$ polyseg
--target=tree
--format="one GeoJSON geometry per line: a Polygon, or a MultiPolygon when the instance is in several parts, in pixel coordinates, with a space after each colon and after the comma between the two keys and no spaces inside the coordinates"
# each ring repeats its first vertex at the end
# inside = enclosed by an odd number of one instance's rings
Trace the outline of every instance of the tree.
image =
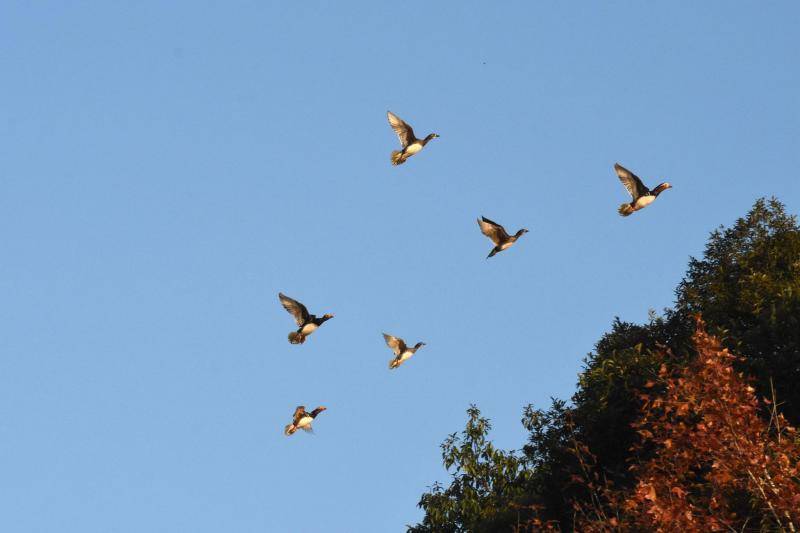
{"type": "MultiPolygon", "coordinates": [[[[730,229],[720,228],[711,234],[702,259],[691,258],[686,275],[676,291],[676,306],[640,325],[615,320],[609,333],[603,336],[589,355],[573,398],[570,416],[579,440],[591,449],[604,476],[618,486],[627,486],[634,481],[628,469],[629,447],[639,439],[631,425],[638,413],[638,399],[646,382],[654,378],[660,366],[658,353],[666,347],[674,355],[667,365],[679,369],[695,358],[693,314],[700,312],[713,332],[721,337],[725,345],[744,356],[736,362],[737,368],[755,377],[754,386],[760,396],[770,395],[772,381],[784,415],[792,424],[800,424],[800,389],[795,386],[800,375],[800,231],[795,218],[787,214],[783,205],[776,200],[758,199],[746,217],[738,219],[730,229]]],[[[552,475],[548,485],[561,486],[561,492],[572,498],[576,495],[568,480],[574,475],[575,466],[563,452],[562,457],[546,468],[552,475]]],[[[558,519],[565,529],[572,525],[571,509],[563,503],[547,507],[559,511],[545,516],[558,519]]]]}
{"type": "MultiPolygon", "coordinates": [[[[522,422],[529,431],[528,441],[516,459],[521,470],[515,482],[496,486],[485,516],[493,516],[497,525],[508,531],[520,517],[544,525],[557,523],[562,530],[574,530],[575,508],[592,504],[595,493],[577,481],[589,461],[602,482],[618,491],[630,490],[639,482],[634,472],[629,469],[632,449],[641,439],[634,424],[640,415],[640,397],[655,392],[647,384],[658,381],[664,363],[669,372],[679,371],[696,360],[694,315],[701,312],[710,330],[728,348],[742,356],[732,362],[737,370],[752,376],[757,397],[772,394],[772,381],[789,424],[800,425],[800,387],[795,386],[800,376],[800,227],[779,201],[759,199],[745,218],[738,219],[731,228],[712,231],[702,259],[691,258],[685,277],[676,290],[676,305],[657,316],[654,312],[646,324],[634,324],[616,319],[588,356],[570,404],[556,399],[548,411],[526,406],[522,422]],[[666,362],[661,355],[666,351],[672,355],[666,362]]],[[[460,491],[440,488],[424,496],[420,504],[426,511],[425,523],[432,524],[429,513],[461,508],[460,491]]],[[[483,516],[483,500],[472,498],[470,516],[483,516]]],[[[465,520],[469,516],[450,513],[451,524],[482,524],[465,520]]],[[[646,448],[639,448],[638,461],[645,461],[646,448]]],[[[457,528],[440,531],[463,531],[457,528]]]]}
{"type": "Polygon", "coordinates": [[[677,290],[678,308],[687,313],[701,313],[713,332],[722,338],[725,346],[742,355],[738,368],[754,376],[756,389],[762,395],[770,394],[770,378],[774,383],[776,394],[784,403],[782,410],[789,421],[796,425],[800,424],[800,387],[795,386],[800,380],[800,228],[795,217],[787,214],[783,205],[774,198],[769,200],[759,199],[744,219],[740,219],[729,229],[721,228],[713,232],[702,259],[691,258],[687,274],[677,290]]]}
{"type": "MultiPolygon", "coordinates": [[[[800,445],[795,431],[775,409],[765,409],[769,402],[761,402],[743,374],[735,372],[733,365],[738,358],[722,347],[720,341],[706,332],[702,320],[698,319],[693,341],[697,355],[688,365],[671,372],[668,365],[673,358],[665,349],[659,354],[662,361],[657,380],[647,384],[649,392],[643,394],[639,417],[633,426],[642,439],[634,446],[631,470],[636,478],[635,487],[616,491],[608,485],[600,485],[597,492],[600,512],[579,512],[577,529],[588,532],[609,530],[634,531],[797,531],[800,526],[800,445]]],[[[586,504],[578,504],[578,510],[587,508],[586,504]]]]}
{"type": "Polygon", "coordinates": [[[517,511],[510,507],[510,502],[521,496],[525,481],[530,472],[524,460],[512,451],[506,452],[497,449],[487,439],[491,426],[489,420],[483,417],[477,407],[472,406],[467,410],[468,418],[465,430],[459,435],[453,432],[441,446],[443,462],[446,469],[453,472],[450,486],[445,488],[435,483],[429,492],[422,495],[419,505],[426,513],[423,522],[407,529],[413,533],[431,532],[442,533],[495,531],[511,524],[516,518],[517,511]]]}

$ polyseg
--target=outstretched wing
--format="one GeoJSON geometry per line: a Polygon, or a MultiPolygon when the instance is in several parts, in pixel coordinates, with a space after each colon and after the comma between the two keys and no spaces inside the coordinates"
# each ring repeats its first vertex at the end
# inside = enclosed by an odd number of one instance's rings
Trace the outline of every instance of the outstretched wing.
{"type": "Polygon", "coordinates": [[[484,217],[482,217],[477,221],[482,233],[488,237],[497,245],[509,238],[509,236],[505,229],[500,225],[484,217]]]}
{"type": "Polygon", "coordinates": [[[397,135],[403,148],[405,148],[415,140],[415,136],[412,128],[404,121],[389,111],[387,111],[388,122],[397,135]]]}
{"type": "Polygon", "coordinates": [[[391,348],[395,355],[399,355],[404,352],[407,348],[405,343],[402,339],[383,333],[383,335],[387,345],[391,348]]]}
{"type": "Polygon", "coordinates": [[[620,180],[631,195],[633,200],[635,200],[649,193],[648,189],[642,182],[640,178],[617,163],[615,163],[615,170],[620,180]]]}
{"type": "Polygon", "coordinates": [[[283,306],[294,318],[298,326],[304,325],[309,318],[309,314],[305,306],[299,302],[279,292],[279,299],[283,306]]]}
{"type": "Polygon", "coordinates": [[[298,406],[295,411],[293,415],[293,424],[297,424],[301,418],[305,416],[306,414],[304,406],[298,406]]]}

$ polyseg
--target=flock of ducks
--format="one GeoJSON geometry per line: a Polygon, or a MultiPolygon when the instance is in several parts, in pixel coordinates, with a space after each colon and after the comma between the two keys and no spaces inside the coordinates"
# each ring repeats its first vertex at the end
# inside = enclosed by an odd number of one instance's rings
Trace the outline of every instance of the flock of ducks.
{"type": "MultiPolygon", "coordinates": [[[[631,196],[631,201],[620,205],[618,212],[621,216],[626,217],[652,203],[663,191],[673,187],[667,182],[661,183],[651,190],[636,175],[617,163],[614,168],[620,180],[631,196]]],[[[403,165],[408,158],[420,152],[431,140],[440,136],[432,132],[422,139],[416,137],[411,126],[389,110],[386,118],[399,139],[402,148],[391,152],[391,165],[403,165]]],[[[309,313],[305,305],[279,292],[278,296],[282,306],[293,316],[298,329],[287,334],[290,344],[303,344],[309,335],[335,315],[329,313],[318,317],[309,313]]],[[[482,216],[477,222],[481,232],[493,242],[494,246],[488,255],[487,259],[509,248],[517,242],[521,236],[528,232],[526,228],[519,229],[514,235],[510,235],[502,225],[482,216]]],[[[389,369],[395,369],[414,355],[426,343],[418,341],[412,348],[402,339],[383,332],[384,340],[395,356],[389,362],[389,369]]],[[[305,411],[305,406],[297,406],[291,423],[285,426],[284,432],[288,437],[300,429],[308,432],[312,431],[312,423],[319,414],[328,408],[320,406],[310,412],[305,411]]]]}

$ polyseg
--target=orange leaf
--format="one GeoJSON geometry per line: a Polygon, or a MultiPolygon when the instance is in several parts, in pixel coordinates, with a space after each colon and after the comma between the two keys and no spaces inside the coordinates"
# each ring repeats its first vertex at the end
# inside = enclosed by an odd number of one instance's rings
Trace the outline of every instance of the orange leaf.
{"type": "Polygon", "coordinates": [[[682,498],[685,496],[686,492],[678,486],[676,486],[671,488],[671,493],[675,494],[677,497],[682,498]]]}

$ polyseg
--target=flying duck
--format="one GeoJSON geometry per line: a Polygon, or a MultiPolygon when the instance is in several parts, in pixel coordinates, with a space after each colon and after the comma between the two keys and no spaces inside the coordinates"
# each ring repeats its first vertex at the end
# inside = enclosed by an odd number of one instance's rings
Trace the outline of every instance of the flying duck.
{"type": "Polygon", "coordinates": [[[423,342],[419,342],[413,347],[408,347],[402,339],[383,333],[383,336],[387,345],[391,348],[396,357],[389,361],[389,368],[394,369],[400,366],[405,361],[414,355],[416,351],[426,344],[423,342]]]}
{"type": "Polygon", "coordinates": [[[629,203],[624,203],[620,205],[618,211],[621,216],[626,217],[652,203],[661,192],[672,187],[668,182],[661,183],[652,190],[648,189],[643,183],[640,178],[617,163],[615,163],[614,168],[620,180],[631,195],[633,200],[629,203]]]}
{"type": "Polygon", "coordinates": [[[284,433],[287,436],[294,434],[299,428],[307,432],[312,432],[311,424],[318,414],[327,409],[323,406],[315,408],[311,413],[306,412],[304,406],[298,406],[294,413],[292,423],[285,426],[284,433]]]}
{"type": "Polygon", "coordinates": [[[334,314],[326,314],[321,317],[317,317],[310,314],[305,306],[299,302],[279,292],[279,299],[283,306],[294,318],[298,327],[297,331],[290,332],[288,336],[289,342],[293,344],[301,344],[305,342],[307,336],[314,332],[317,328],[329,319],[333,318],[334,314]]]}
{"type": "Polygon", "coordinates": [[[400,151],[392,151],[391,156],[392,165],[399,165],[404,163],[406,159],[420,151],[431,139],[440,137],[438,134],[431,133],[423,139],[417,139],[411,126],[391,112],[387,110],[387,115],[389,123],[399,138],[402,148],[400,151]]]}
{"type": "Polygon", "coordinates": [[[529,230],[522,228],[513,236],[509,235],[501,225],[490,220],[485,217],[481,217],[477,221],[482,233],[491,239],[496,244],[487,257],[487,259],[499,252],[505,250],[510,247],[524,234],[529,230]]]}

